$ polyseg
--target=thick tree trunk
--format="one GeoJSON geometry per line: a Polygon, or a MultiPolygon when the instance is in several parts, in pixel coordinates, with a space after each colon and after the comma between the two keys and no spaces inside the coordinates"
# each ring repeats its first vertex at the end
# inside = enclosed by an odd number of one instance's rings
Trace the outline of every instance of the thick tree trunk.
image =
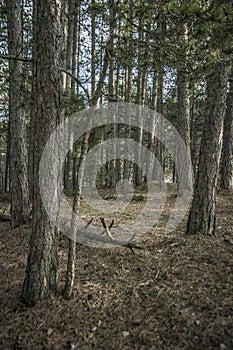
{"type": "Polygon", "coordinates": [[[207,80],[207,92],[206,115],[200,152],[198,171],[195,185],[193,202],[190,210],[187,228],[187,233],[192,234],[196,234],[198,233],[211,235],[215,233],[215,229],[216,213],[215,214],[216,196],[217,178],[218,174],[221,150],[222,136],[223,122],[226,104],[227,88],[228,74],[229,70],[227,64],[223,62],[216,62],[218,63],[213,63],[207,80]]]}
{"type": "Polygon", "coordinates": [[[220,184],[221,188],[227,189],[231,189],[233,186],[233,70],[230,79],[230,85],[228,94],[227,99],[227,107],[225,116],[224,120],[223,139],[222,155],[221,164],[221,180],[220,184]]]}
{"type": "MultiPolygon", "coordinates": [[[[34,127],[33,150],[34,167],[33,178],[33,204],[32,233],[30,243],[30,253],[29,253],[25,279],[22,293],[22,297],[25,303],[32,305],[46,297],[50,292],[56,290],[57,282],[57,231],[50,222],[43,206],[40,194],[39,179],[39,166],[44,147],[49,137],[51,132],[59,122],[60,118],[59,114],[60,98],[60,86],[61,82],[59,68],[61,65],[60,59],[61,55],[61,30],[62,26],[61,19],[62,5],[60,0],[37,0],[35,5],[34,20],[35,25],[34,36],[35,47],[33,60],[34,64],[34,90],[36,93],[36,98],[34,104],[34,119],[33,123],[34,127]]],[[[57,206],[53,209],[58,211],[59,202],[57,199],[57,206]]],[[[58,179],[54,173],[54,180],[57,184],[58,179]]]]}
{"type": "MultiPolygon", "coordinates": [[[[27,172],[27,157],[26,134],[26,120],[24,111],[23,96],[24,85],[23,70],[23,62],[15,59],[9,59],[9,82],[10,126],[10,174],[11,182],[10,186],[11,196],[11,226],[16,227],[29,222],[29,198],[27,172]]],[[[14,1],[8,0],[7,5],[8,35],[8,46],[9,54],[16,57],[22,53],[22,33],[21,10],[21,1],[19,0],[14,1]]]]}

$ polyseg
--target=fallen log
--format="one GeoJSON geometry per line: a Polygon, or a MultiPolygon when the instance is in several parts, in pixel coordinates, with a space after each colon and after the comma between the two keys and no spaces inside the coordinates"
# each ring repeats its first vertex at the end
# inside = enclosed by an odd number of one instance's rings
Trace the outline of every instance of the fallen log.
{"type": "Polygon", "coordinates": [[[10,221],[11,219],[9,214],[0,213],[0,220],[3,221],[10,221]]]}

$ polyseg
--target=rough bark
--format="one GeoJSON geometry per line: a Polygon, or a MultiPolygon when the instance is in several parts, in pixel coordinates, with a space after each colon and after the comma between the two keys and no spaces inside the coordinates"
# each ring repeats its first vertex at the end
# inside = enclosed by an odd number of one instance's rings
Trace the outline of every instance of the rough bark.
{"type": "MultiPolygon", "coordinates": [[[[128,25],[127,26],[128,30],[128,34],[126,43],[127,57],[125,69],[125,96],[124,101],[127,103],[131,103],[132,87],[132,61],[133,57],[132,48],[132,43],[133,39],[132,38],[133,34],[132,21],[134,14],[132,10],[133,7],[132,0],[129,0],[126,5],[126,13],[128,25]]],[[[123,160],[123,179],[129,180],[130,174],[130,163],[126,156],[123,160]]],[[[117,158],[116,163],[116,175],[118,182],[121,178],[121,160],[117,158]]],[[[131,136],[131,125],[125,125],[125,129],[124,134],[125,139],[129,139],[131,136]]],[[[125,143],[124,148],[124,154],[127,155],[127,143],[125,143]]],[[[120,133],[120,126],[118,124],[117,132],[119,136],[120,133]]],[[[121,27],[120,29],[120,25],[118,31],[120,34],[121,27]]]]}
{"type": "Polygon", "coordinates": [[[91,4],[93,7],[91,13],[91,95],[93,99],[93,97],[95,92],[96,84],[96,42],[96,18],[94,6],[95,3],[94,0],[91,0],[91,4]]]}
{"type": "MultiPolygon", "coordinates": [[[[157,57],[157,77],[156,106],[156,110],[159,114],[163,114],[163,101],[164,79],[164,75],[163,58],[160,52],[156,52],[154,57],[157,57]]],[[[164,168],[164,156],[165,148],[162,142],[163,135],[158,135],[158,130],[162,130],[162,126],[161,124],[163,120],[159,119],[156,130],[157,138],[155,142],[155,157],[159,162],[161,167],[164,168]]],[[[157,22],[158,28],[158,33],[163,43],[165,39],[165,33],[166,25],[163,5],[158,9],[159,13],[157,22]]],[[[158,180],[162,183],[164,176],[163,172],[159,171],[156,167],[154,162],[153,174],[154,178],[158,180]]]]}
{"type": "Polygon", "coordinates": [[[226,189],[232,189],[233,185],[233,70],[230,79],[230,83],[229,90],[227,98],[227,107],[225,116],[224,120],[223,139],[222,155],[221,166],[221,180],[220,184],[221,188],[226,189]]]}
{"type": "MultiPolygon", "coordinates": [[[[189,79],[188,75],[187,70],[184,64],[180,64],[182,65],[177,69],[177,97],[178,121],[177,125],[179,133],[185,143],[186,147],[186,151],[191,157],[190,140],[190,108],[189,85],[189,79]]],[[[191,189],[191,170],[189,175],[186,171],[181,172],[181,176],[188,176],[188,178],[178,178],[178,185],[181,192],[179,193],[185,193],[185,191],[191,189]]],[[[180,41],[183,48],[183,54],[185,58],[187,55],[186,45],[188,40],[188,29],[186,24],[182,24],[180,32],[181,37],[180,41]]],[[[184,164],[185,160],[181,153],[179,149],[177,149],[177,155],[180,159],[179,163],[184,165],[185,167],[188,166],[184,164]]]]}
{"type": "Polygon", "coordinates": [[[224,61],[222,62],[213,63],[207,79],[207,90],[206,115],[200,151],[199,163],[197,176],[195,184],[194,195],[192,205],[190,210],[187,228],[187,233],[192,234],[202,233],[201,234],[211,235],[215,233],[215,227],[216,215],[215,211],[216,201],[216,195],[217,179],[219,168],[221,149],[223,122],[226,104],[227,88],[228,74],[229,70],[227,65],[224,61]]]}
{"type": "MultiPolygon", "coordinates": [[[[57,0],[37,0],[35,4],[34,19],[35,26],[34,35],[34,41],[35,45],[33,61],[34,65],[33,69],[34,89],[36,93],[36,98],[34,102],[34,119],[33,124],[34,128],[33,149],[33,157],[34,163],[33,172],[32,219],[32,231],[30,243],[30,249],[26,271],[26,276],[23,287],[22,298],[28,305],[33,305],[47,296],[51,291],[55,291],[57,286],[57,231],[50,222],[43,206],[40,194],[39,179],[39,169],[40,159],[45,145],[51,132],[59,122],[60,118],[59,112],[60,102],[60,90],[61,80],[59,67],[61,66],[60,58],[61,56],[61,45],[60,41],[62,36],[60,30],[62,27],[61,19],[62,7],[61,1],[57,0]]],[[[58,179],[54,173],[54,180],[56,184],[58,179]]],[[[54,210],[58,210],[59,202],[54,210]]]]}
{"type": "MultiPolygon", "coordinates": [[[[144,23],[143,13],[139,13],[139,21],[138,44],[138,63],[137,68],[138,72],[137,81],[137,104],[143,105],[145,100],[145,85],[147,69],[147,63],[144,61],[146,56],[146,49],[143,45],[143,41],[145,40],[144,23]]],[[[143,179],[142,176],[142,170],[140,166],[142,162],[141,152],[141,148],[140,146],[136,153],[134,157],[135,161],[133,168],[134,173],[133,174],[134,181],[134,185],[137,186],[141,185],[143,179]]],[[[140,108],[139,113],[140,124],[135,131],[135,141],[142,145],[143,133],[143,115],[140,108]]]]}
{"type": "MultiPolygon", "coordinates": [[[[29,223],[29,198],[27,174],[27,157],[26,134],[26,120],[23,101],[24,80],[23,75],[23,62],[15,59],[9,59],[9,94],[10,116],[10,175],[11,181],[10,185],[11,197],[11,226],[14,227],[29,223]]],[[[7,3],[8,39],[8,48],[9,54],[16,57],[20,55],[23,47],[22,38],[21,5],[21,1],[19,0],[14,1],[8,0],[7,3]]]]}

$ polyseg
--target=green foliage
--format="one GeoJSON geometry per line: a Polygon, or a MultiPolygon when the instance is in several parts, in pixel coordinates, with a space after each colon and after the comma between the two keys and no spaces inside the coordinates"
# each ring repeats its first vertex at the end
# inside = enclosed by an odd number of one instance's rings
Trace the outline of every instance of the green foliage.
{"type": "Polygon", "coordinates": [[[81,95],[76,94],[71,92],[71,90],[65,90],[67,91],[63,91],[62,98],[62,110],[64,111],[64,115],[67,116],[71,115],[71,114],[82,110],[85,108],[84,97],[81,95]]]}

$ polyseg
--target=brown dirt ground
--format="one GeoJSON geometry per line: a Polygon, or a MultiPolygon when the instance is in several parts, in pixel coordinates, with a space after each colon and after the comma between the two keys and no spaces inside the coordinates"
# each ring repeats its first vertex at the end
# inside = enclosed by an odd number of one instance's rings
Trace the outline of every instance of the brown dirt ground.
{"type": "MultiPolygon", "coordinates": [[[[233,193],[225,191],[218,192],[217,221],[217,237],[185,236],[185,220],[173,234],[165,234],[163,228],[175,196],[174,188],[170,187],[168,199],[160,224],[138,242],[145,250],[135,250],[135,255],[128,249],[122,247],[107,249],[101,249],[78,246],[76,272],[77,276],[73,296],[70,300],[64,300],[60,294],[64,285],[67,250],[67,240],[62,238],[60,244],[60,264],[59,293],[29,309],[20,302],[20,294],[24,277],[30,232],[30,228],[10,229],[9,223],[0,222],[1,270],[0,293],[1,302],[0,331],[0,349],[48,349],[145,350],[175,349],[190,350],[233,350],[233,193]]],[[[142,202],[136,200],[129,210],[133,212],[142,206],[142,202]]],[[[88,209],[83,206],[83,215],[90,218],[88,209]]]]}

